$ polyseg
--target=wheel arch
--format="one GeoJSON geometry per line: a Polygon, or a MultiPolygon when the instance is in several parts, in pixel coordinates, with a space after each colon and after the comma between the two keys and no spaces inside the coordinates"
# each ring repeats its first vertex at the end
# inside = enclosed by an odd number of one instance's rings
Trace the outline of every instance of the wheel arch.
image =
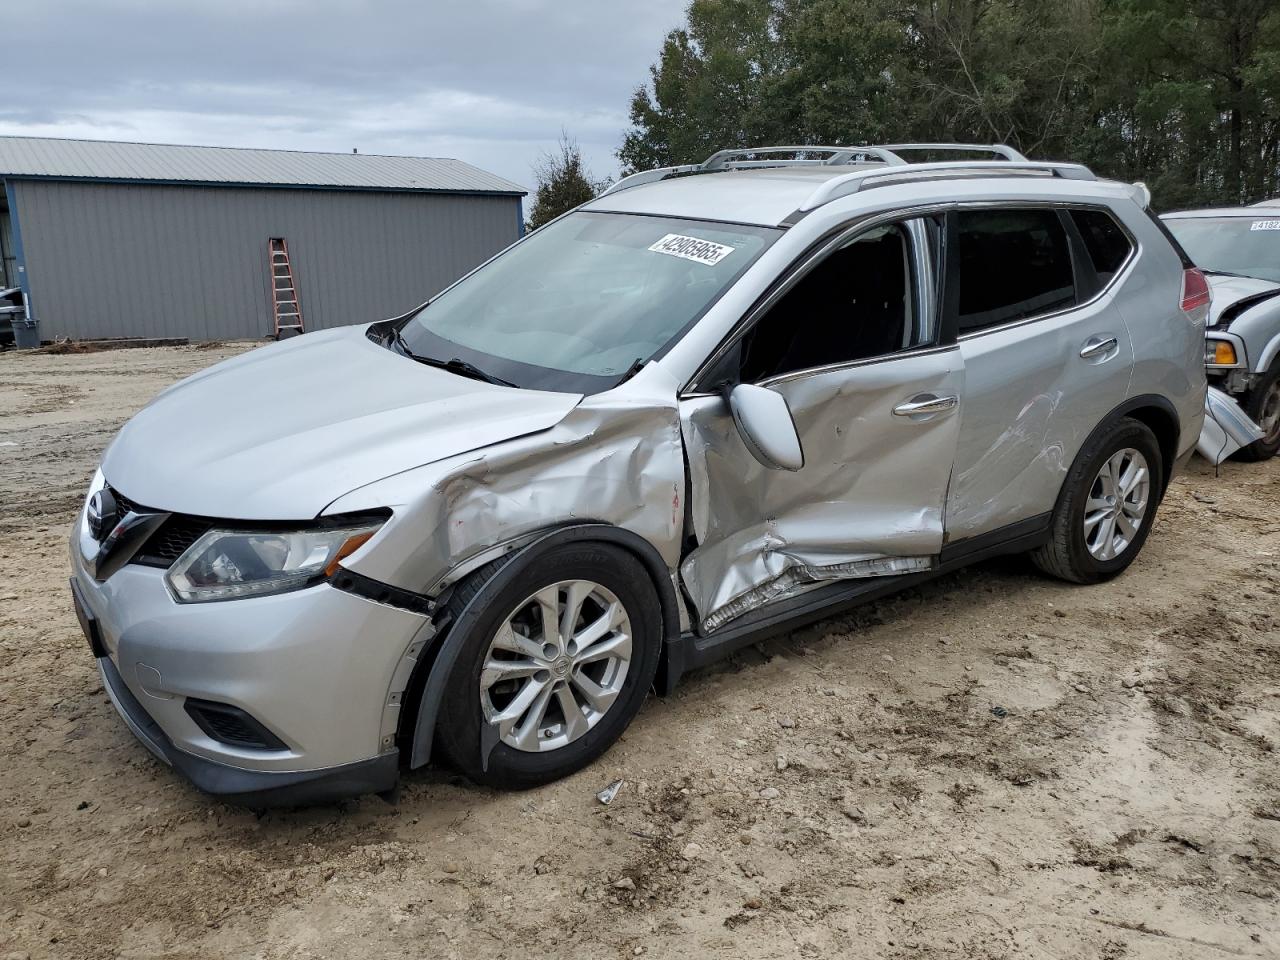
{"type": "Polygon", "coordinates": [[[1268,372],[1273,364],[1280,360],[1280,333],[1276,333],[1267,342],[1260,353],[1255,368],[1251,368],[1249,372],[1256,375],[1268,372]]]}
{"type": "Polygon", "coordinates": [[[1081,452],[1098,436],[1122,418],[1131,418],[1147,426],[1155,436],[1160,450],[1162,463],[1160,494],[1162,498],[1169,484],[1177,457],[1181,436],[1180,420],[1175,407],[1167,398],[1152,393],[1130,398],[1119,405],[1102,418],[1080,447],[1081,452]]]}
{"type": "Polygon", "coordinates": [[[665,661],[667,644],[680,636],[679,602],[669,570],[656,548],[635,532],[603,522],[586,522],[552,529],[495,561],[496,567],[482,590],[465,605],[453,622],[439,624],[441,637],[433,646],[434,654],[417,665],[410,680],[398,727],[398,738],[411,770],[430,762],[442,693],[459,655],[467,628],[480,614],[487,593],[501,589],[525,567],[553,548],[569,543],[593,542],[609,545],[627,552],[640,562],[648,574],[661,608],[664,650],[660,651],[659,670],[665,661]]]}

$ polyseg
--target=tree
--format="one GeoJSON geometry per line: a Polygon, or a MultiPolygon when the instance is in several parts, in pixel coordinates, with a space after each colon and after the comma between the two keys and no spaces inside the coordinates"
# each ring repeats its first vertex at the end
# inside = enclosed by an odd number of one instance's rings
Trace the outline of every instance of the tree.
{"type": "Polygon", "coordinates": [[[626,170],[700,161],[719,148],[769,144],[847,144],[907,141],[1006,142],[1033,157],[1083,161],[1104,175],[1150,183],[1158,207],[1248,202],[1280,193],[1280,0],[691,0],[685,25],[667,35],[648,81],[634,92],[630,106],[631,126],[617,152],[626,170]]]}
{"type": "Polygon", "coordinates": [[[693,0],[687,13],[688,26],[667,34],[657,63],[650,70],[650,84],[636,89],[629,108],[634,130],[626,136],[618,154],[626,171],[704,159],[717,149],[763,142],[782,142],[790,126],[778,114],[793,107],[786,96],[776,96],[771,84],[777,79],[787,56],[775,28],[777,13],[772,0],[693,0]]]}
{"type": "Polygon", "coordinates": [[[530,230],[536,229],[566,212],[594,198],[608,183],[593,181],[583,162],[578,144],[563,132],[555,152],[545,152],[533,168],[536,184],[534,200],[527,225],[530,230]]]}

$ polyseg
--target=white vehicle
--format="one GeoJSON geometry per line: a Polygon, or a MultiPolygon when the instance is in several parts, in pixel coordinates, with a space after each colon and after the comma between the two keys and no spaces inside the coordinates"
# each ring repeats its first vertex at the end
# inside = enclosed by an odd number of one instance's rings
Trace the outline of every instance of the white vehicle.
{"type": "Polygon", "coordinates": [[[1162,221],[1206,276],[1213,295],[1206,332],[1205,361],[1210,384],[1232,397],[1261,431],[1261,438],[1242,448],[1237,456],[1250,460],[1266,460],[1280,452],[1280,209],[1260,206],[1201,210],[1165,214],[1162,221]]]}
{"type": "Polygon", "coordinates": [[[907,165],[898,146],[725,151],[698,165],[645,172],[530,235],[407,316],[370,325],[306,334],[219,364],[166,391],[124,426],[105,454],[70,545],[76,606],[115,706],[146,746],[206,790],[258,805],[391,790],[402,770],[427,763],[435,745],[471,779],[504,787],[530,787],[582,768],[615,742],[653,688],[670,692],[685,671],[776,632],[996,554],[1026,552],[1048,573],[1081,584],[1117,576],[1140,552],[1171,476],[1194,450],[1204,415],[1206,285],[1126,185],[1102,181],[1080,165],[1028,162],[1006,147],[980,148],[1006,159],[907,165]]]}

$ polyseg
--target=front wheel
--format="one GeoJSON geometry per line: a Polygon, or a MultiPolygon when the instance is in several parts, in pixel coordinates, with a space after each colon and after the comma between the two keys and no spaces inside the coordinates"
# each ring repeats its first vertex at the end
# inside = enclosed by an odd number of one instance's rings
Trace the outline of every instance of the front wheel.
{"type": "Polygon", "coordinates": [[[545,552],[489,597],[483,583],[463,583],[457,601],[480,602],[484,610],[468,631],[442,703],[439,741],[448,757],[471,780],[498,788],[528,788],[555,780],[583,768],[610,747],[636,715],[654,679],[660,647],[662,618],[659,603],[643,565],[628,553],[606,545],[571,543],[545,552]]]}
{"type": "Polygon", "coordinates": [[[1273,458],[1280,450],[1280,358],[1277,359],[1258,384],[1247,396],[1243,404],[1244,412],[1262,429],[1264,437],[1239,450],[1236,455],[1238,459],[1257,462],[1273,458]]]}
{"type": "Polygon", "coordinates": [[[1069,472],[1053,516],[1050,541],[1032,553],[1032,560],[1043,572],[1074,583],[1097,583],[1120,574],[1135,559],[1150,531],[1161,496],[1163,472],[1161,452],[1155,436],[1145,424],[1129,418],[1122,418],[1088,441],[1069,472]]]}

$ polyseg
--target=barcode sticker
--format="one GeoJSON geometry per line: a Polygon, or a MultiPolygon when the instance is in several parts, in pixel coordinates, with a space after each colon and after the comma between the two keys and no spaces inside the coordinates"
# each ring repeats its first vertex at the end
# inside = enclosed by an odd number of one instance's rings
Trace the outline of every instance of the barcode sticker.
{"type": "Polygon", "coordinates": [[[648,248],[650,251],[678,257],[706,265],[714,266],[734,251],[734,247],[716,243],[695,237],[675,234],[667,234],[648,248]]]}

